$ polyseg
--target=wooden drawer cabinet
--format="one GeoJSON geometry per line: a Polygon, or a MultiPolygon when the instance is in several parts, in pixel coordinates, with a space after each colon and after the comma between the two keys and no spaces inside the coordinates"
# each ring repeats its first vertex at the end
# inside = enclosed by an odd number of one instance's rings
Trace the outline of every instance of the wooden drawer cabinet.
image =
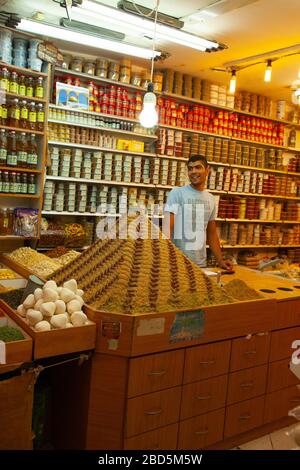
{"type": "Polygon", "coordinates": [[[224,408],[197,417],[180,422],[179,427],[179,434],[178,449],[202,449],[222,440],[223,438],[223,432],[225,411],[224,408]]]}
{"type": "Polygon", "coordinates": [[[240,434],[249,430],[262,425],[263,421],[264,403],[265,397],[263,396],[232,405],[228,406],[226,410],[225,426],[224,437],[230,437],[235,435],[240,434]]]}
{"type": "Polygon", "coordinates": [[[252,367],[262,364],[266,364],[268,361],[270,341],[271,334],[265,334],[261,335],[254,335],[249,339],[245,338],[239,338],[232,340],[232,346],[230,364],[230,371],[234,371],[252,367]]]}
{"type": "Polygon", "coordinates": [[[183,391],[182,395],[180,420],[188,418],[208,412],[225,406],[227,387],[227,375],[223,375],[215,378],[189,384],[183,386],[183,391]]]}
{"type": "Polygon", "coordinates": [[[178,422],[179,418],[181,391],[181,386],[130,399],[127,402],[126,437],[130,437],[159,427],[178,422]]]}
{"type": "Polygon", "coordinates": [[[300,299],[290,299],[292,300],[279,301],[277,304],[277,328],[286,328],[300,325],[300,299]]]}
{"type": "Polygon", "coordinates": [[[178,424],[173,424],[168,426],[167,426],[148,432],[142,434],[125,440],[124,449],[127,450],[177,450],[177,444],[178,424]]]}
{"type": "Polygon", "coordinates": [[[201,346],[189,348],[186,351],[186,356],[184,374],[184,383],[189,383],[195,381],[213,377],[227,373],[229,365],[231,341],[224,341],[201,346]]]}
{"type": "Polygon", "coordinates": [[[273,332],[271,336],[270,358],[270,362],[277,361],[286,358],[291,358],[292,354],[294,351],[291,347],[292,343],[296,340],[300,340],[300,326],[295,328],[290,328],[273,332]]]}
{"type": "Polygon", "coordinates": [[[267,365],[264,365],[253,368],[247,369],[242,371],[234,372],[229,374],[228,391],[227,400],[227,404],[232,404],[258,396],[262,395],[266,392],[267,376],[267,365]]]}
{"type": "Polygon", "coordinates": [[[184,349],[169,352],[150,355],[132,359],[130,360],[129,365],[128,397],[136,396],[176,386],[182,383],[183,368],[184,360],[184,349]]]}
{"type": "Polygon", "coordinates": [[[266,397],[265,415],[264,418],[265,422],[269,422],[274,421],[288,415],[288,411],[300,405],[300,390],[298,390],[296,386],[292,386],[269,394],[266,397]]]}
{"type": "Polygon", "coordinates": [[[290,362],[290,358],[275,362],[271,363],[270,362],[268,378],[268,383],[267,392],[271,392],[294,385],[298,384],[300,382],[295,375],[290,371],[289,366],[290,362]]]}

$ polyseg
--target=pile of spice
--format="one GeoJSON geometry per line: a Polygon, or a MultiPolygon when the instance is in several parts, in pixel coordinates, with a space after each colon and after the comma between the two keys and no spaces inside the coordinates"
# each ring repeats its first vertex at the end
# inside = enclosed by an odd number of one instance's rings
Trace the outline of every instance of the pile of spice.
{"type": "Polygon", "coordinates": [[[28,247],[22,247],[15,250],[8,255],[11,259],[32,271],[38,276],[45,277],[49,275],[58,269],[62,265],[57,261],[53,260],[49,258],[45,255],[38,252],[28,247]]]}
{"type": "Polygon", "coordinates": [[[238,300],[243,301],[259,299],[263,298],[264,297],[255,290],[251,288],[243,281],[239,279],[235,279],[233,280],[228,282],[224,287],[225,290],[229,295],[238,300]]]}
{"type": "Polygon", "coordinates": [[[24,336],[21,331],[17,328],[9,326],[4,326],[0,327],[0,340],[6,342],[10,342],[14,341],[23,340],[24,338],[24,336]]]}

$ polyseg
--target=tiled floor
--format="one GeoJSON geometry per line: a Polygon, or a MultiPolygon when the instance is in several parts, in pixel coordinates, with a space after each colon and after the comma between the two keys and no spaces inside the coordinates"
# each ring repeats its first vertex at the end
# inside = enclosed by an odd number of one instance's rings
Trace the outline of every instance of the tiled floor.
{"type": "Polygon", "coordinates": [[[294,428],[300,426],[300,424],[296,423],[291,426],[284,428],[262,437],[244,444],[241,444],[237,449],[246,450],[300,450],[300,446],[298,449],[292,435],[289,435],[294,428]]]}

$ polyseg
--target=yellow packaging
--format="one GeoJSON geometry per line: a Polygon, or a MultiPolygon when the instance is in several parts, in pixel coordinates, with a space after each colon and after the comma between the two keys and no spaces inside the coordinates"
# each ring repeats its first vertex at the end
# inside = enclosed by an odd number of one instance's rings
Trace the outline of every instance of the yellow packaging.
{"type": "Polygon", "coordinates": [[[132,141],[123,139],[118,139],[117,142],[117,149],[120,150],[131,150],[130,146],[132,141]]]}
{"type": "Polygon", "coordinates": [[[137,141],[134,140],[130,141],[130,150],[134,152],[144,152],[144,142],[140,141],[137,141]]]}

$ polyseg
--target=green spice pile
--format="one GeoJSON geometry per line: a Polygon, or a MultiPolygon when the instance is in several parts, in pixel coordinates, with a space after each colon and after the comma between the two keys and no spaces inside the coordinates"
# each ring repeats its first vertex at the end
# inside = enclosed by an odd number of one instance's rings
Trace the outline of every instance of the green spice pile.
{"type": "Polygon", "coordinates": [[[0,340],[1,340],[5,342],[9,342],[16,341],[24,339],[24,337],[21,331],[18,329],[14,327],[8,326],[3,326],[1,327],[0,328],[0,340]]]}

